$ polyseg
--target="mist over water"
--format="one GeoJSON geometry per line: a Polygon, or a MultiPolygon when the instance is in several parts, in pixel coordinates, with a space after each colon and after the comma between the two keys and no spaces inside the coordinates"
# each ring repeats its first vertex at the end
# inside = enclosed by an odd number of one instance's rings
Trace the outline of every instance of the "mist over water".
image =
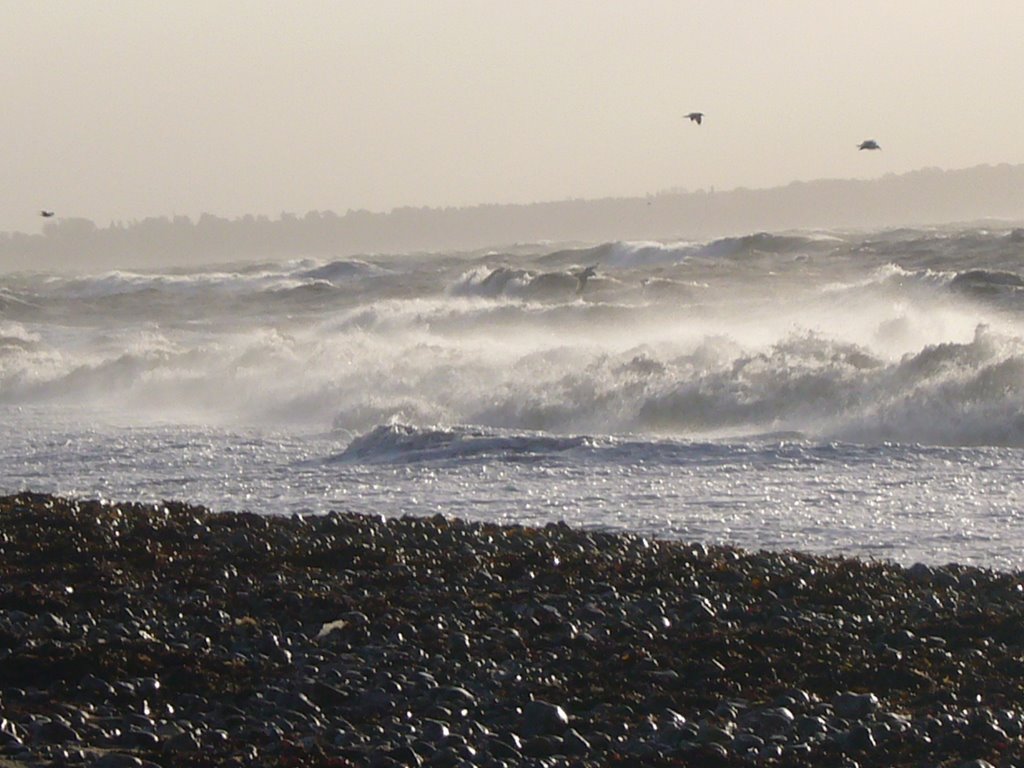
{"type": "Polygon", "coordinates": [[[384,423],[471,425],[547,432],[712,437],[784,431],[814,439],[891,440],[957,445],[1021,445],[1024,433],[1013,419],[1020,406],[1022,280],[1014,270],[1024,246],[1011,232],[891,232],[871,236],[757,235],[702,244],[614,243],[594,248],[509,254],[429,255],[329,262],[299,261],[177,273],[110,273],[86,276],[20,275],[3,278],[0,335],[0,401],[7,405],[59,405],[114,410],[131,424],[158,421],[348,430],[357,435],[384,423]],[[578,278],[588,266],[596,275],[578,278]]]}
{"type": "Polygon", "coordinates": [[[263,512],[347,508],[391,514],[443,511],[465,516],[538,522],[554,519],[668,535],[926,560],[969,560],[1014,568],[1024,563],[1012,547],[993,544],[1016,518],[1024,431],[1024,287],[1021,230],[950,229],[762,234],[705,242],[620,242],[591,247],[520,246],[506,251],[426,254],[230,265],[198,270],[63,275],[23,273],[0,276],[0,405],[6,417],[3,487],[149,498],[184,497],[219,508],[244,507],[263,512]]]}

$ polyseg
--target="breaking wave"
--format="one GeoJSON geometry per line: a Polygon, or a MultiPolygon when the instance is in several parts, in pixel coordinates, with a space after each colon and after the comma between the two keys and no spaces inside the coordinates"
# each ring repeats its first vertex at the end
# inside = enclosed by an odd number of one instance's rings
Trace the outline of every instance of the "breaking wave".
{"type": "Polygon", "coordinates": [[[379,426],[368,433],[355,438],[335,460],[364,463],[378,462],[459,461],[469,458],[478,460],[492,458],[507,462],[532,462],[549,459],[558,454],[590,446],[594,441],[581,437],[560,437],[540,435],[504,434],[463,427],[445,428],[424,428],[395,423],[379,426]]]}
{"type": "Polygon", "coordinates": [[[346,457],[401,450],[416,454],[450,448],[475,451],[558,450],[564,435],[627,435],[701,440],[786,432],[820,440],[895,441],[953,445],[1024,445],[1024,280],[1018,267],[1023,243],[1014,230],[896,230],[872,233],[760,233],[706,242],[616,242],[587,247],[517,249],[503,252],[230,265],[196,271],[111,272],[90,276],[21,275],[0,277],[0,404],[118,409],[131,422],[173,418],[339,430],[365,436],[346,457]],[[424,437],[380,424],[446,425],[424,437]]]}
{"type": "Polygon", "coordinates": [[[452,294],[458,296],[505,297],[539,300],[564,300],[583,293],[591,281],[593,271],[583,266],[571,271],[542,272],[526,269],[501,266],[496,268],[480,267],[469,271],[461,276],[451,290],[452,294]]]}

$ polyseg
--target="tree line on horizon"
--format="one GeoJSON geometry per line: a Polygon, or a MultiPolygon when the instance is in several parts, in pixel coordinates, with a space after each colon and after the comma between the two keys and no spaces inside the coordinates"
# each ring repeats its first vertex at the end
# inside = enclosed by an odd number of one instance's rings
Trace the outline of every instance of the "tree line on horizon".
{"type": "Polygon", "coordinates": [[[401,253],[428,250],[471,250],[530,242],[597,242],[638,239],[702,239],[768,230],[879,227],[929,224],[986,218],[1024,220],[1024,165],[1003,164],[950,171],[932,168],[870,180],[819,180],[766,189],[672,191],[644,197],[579,200],[526,204],[493,204],[454,208],[405,207],[386,212],[351,210],[342,215],[329,211],[311,211],[301,216],[285,212],[276,218],[251,214],[231,219],[205,213],[194,220],[188,216],[156,217],[101,227],[84,218],[59,218],[47,221],[41,234],[0,233],[0,269],[46,269],[81,264],[91,267],[139,267],[314,256],[339,257],[373,253],[401,253]]]}

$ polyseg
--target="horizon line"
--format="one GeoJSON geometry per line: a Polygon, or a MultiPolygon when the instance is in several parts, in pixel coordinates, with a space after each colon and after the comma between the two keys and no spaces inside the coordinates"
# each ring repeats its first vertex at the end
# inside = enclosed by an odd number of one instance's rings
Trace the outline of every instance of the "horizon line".
{"type": "MultiPolygon", "coordinates": [[[[400,205],[385,209],[349,208],[342,213],[330,208],[310,209],[304,213],[283,210],[276,214],[248,212],[231,217],[207,211],[197,214],[151,214],[141,218],[113,219],[104,227],[95,220],[82,216],[56,214],[56,223],[52,219],[47,222],[51,228],[61,221],[89,221],[99,229],[110,229],[116,224],[133,224],[151,220],[174,220],[184,218],[195,223],[205,215],[226,221],[238,221],[247,217],[263,217],[273,221],[281,221],[286,216],[302,217],[311,213],[328,214],[343,218],[351,214],[365,214],[384,217],[408,210],[427,212],[459,211],[486,208],[527,208],[537,206],[586,203],[644,201],[658,198],[700,195],[725,195],[740,192],[768,192],[804,185],[831,183],[844,183],[865,184],[906,177],[928,172],[949,173],[953,174],[982,169],[1007,168],[1024,168],[1024,163],[1001,162],[997,163],[983,163],[957,168],[944,168],[937,166],[925,166],[902,172],[891,172],[869,177],[822,177],[810,179],[795,179],[785,183],[756,187],[737,186],[721,189],[711,185],[694,189],[671,187],[652,192],[628,195],[609,195],[598,197],[573,197],[522,202],[486,202],[455,205],[400,205]]],[[[0,234],[11,235],[43,236],[46,232],[30,233],[18,230],[4,230],[0,234]]]]}

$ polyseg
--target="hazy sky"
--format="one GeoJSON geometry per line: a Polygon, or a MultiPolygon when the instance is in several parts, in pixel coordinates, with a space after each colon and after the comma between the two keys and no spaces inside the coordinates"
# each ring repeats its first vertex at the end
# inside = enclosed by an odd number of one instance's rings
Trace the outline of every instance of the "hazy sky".
{"type": "Polygon", "coordinates": [[[154,215],[242,214],[451,205],[641,195],[675,187],[759,187],[824,177],[871,177],[928,166],[956,168],[983,163],[1024,163],[1024,5],[1018,0],[959,2],[948,0],[594,1],[554,0],[340,0],[336,2],[0,0],[0,88],[4,105],[0,127],[0,230],[38,231],[40,207],[106,224],[154,215]],[[878,139],[882,152],[857,152],[856,145],[865,138],[878,139]],[[702,127],[682,119],[692,109],[707,113],[702,127]]]}

